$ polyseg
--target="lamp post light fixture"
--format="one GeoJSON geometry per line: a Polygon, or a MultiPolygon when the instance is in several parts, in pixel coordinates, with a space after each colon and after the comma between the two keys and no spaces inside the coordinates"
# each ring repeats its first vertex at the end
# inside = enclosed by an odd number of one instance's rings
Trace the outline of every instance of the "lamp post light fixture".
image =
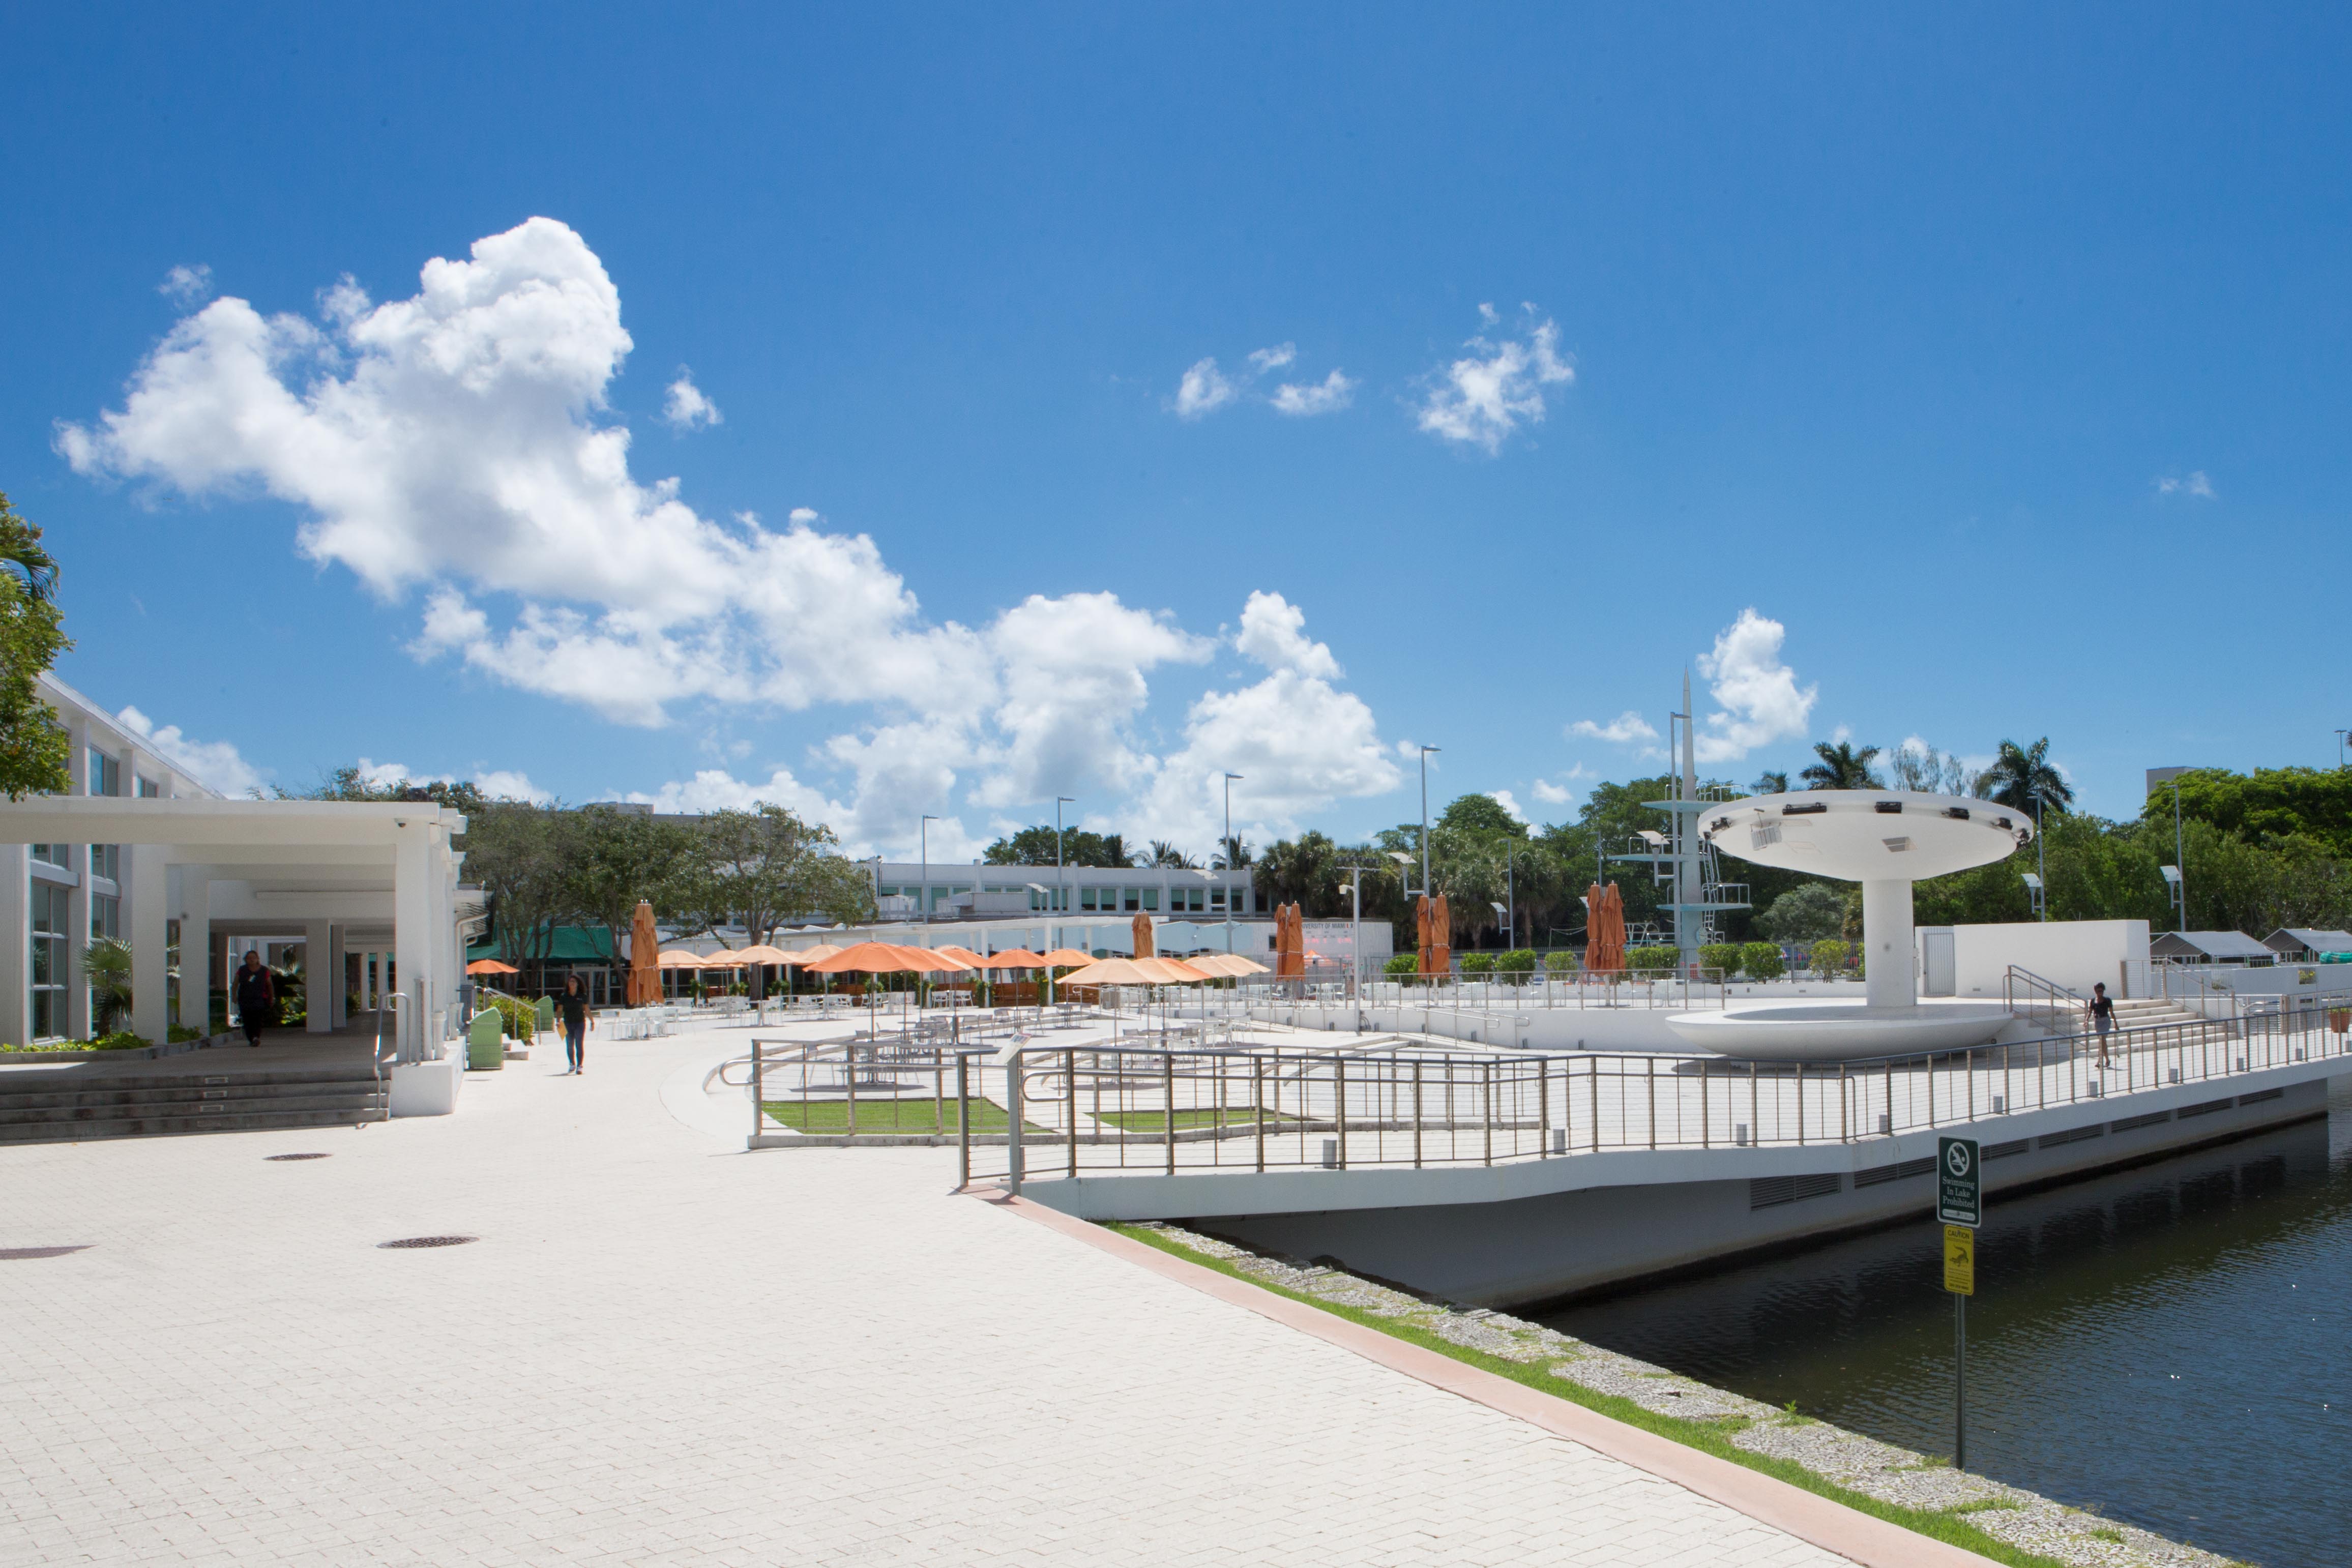
{"type": "Polygon", "coordinates": [[[1422,821],[1421,825],[1421,858],[1423,875],[1423,894],[1427,895],[1431,883],[1430,873],[1428,806],[1427,787],[1427,756],[1443,749],[1438,747],[1424,745],[1420,747],[1422,821]]]}
{"type": "MultiPolygon", "coordinates": [[[[1075,798],[1056,796],[1055,800],[1056,818],[1056,891],[1049,902],[1056,914],[1066,911],[1067,905],[1062,808],[1065,803],[1075,803],[1075,798]]],[[[1058,937],[1059,926],[1054,928],[1058,937]]]]}
{"type": "Polygon", "coordinates": [[[2035,873],[2021,873],[2021,879],[2029,893],[2032,911],[2036,920],[2047,920],[2043,879],[2035,873]]]}
{"type": "Polygon", "coordinates": [[[2347,736],[2352,734],[2352,730],[2339,728],[2334,732],[2337,736],[2339,746],[2339,771],[2345,767],[2346,744],[2347,736]]]}
{"type": "MultiPolygon", "coordinates": [[[[1238,849],[1233,837],[1231,821],[1231,782],[1241,780],[1244,777],[1228,771],[1223,774],[1224,803],[1224,851],[1225,869],[1229,873],[1238,869],[1238,849]]],[[[1234,930],[1233,907],[1235,889],[1229,883],[1224,889],[1226,951],[1229,956],[1234,951],[1234,930]]]]}
{"type": "Polygon", "coordinates": [[[2169,782],[2172,787],[2176,823],[2176,859],[2172,875],[2167,877],[2179,913],[2179,929],[2186,931],[2185,856],[2179,779],[2189,768],[2186,767],[2147,768],[2146,790],[2149,794],[2160,784],[2169,782]]]}
{"type": "Polygon", "coordinates": [[[927,832],[929,821],[941,819],[935,815],[926,814],[919,819],[919,828],[921,876],[919,890],[919,915],[922,923],[927,925],[930,922],[931,907],[929,893],[928,873],[928,850],[927,832]]]}
{"type": "Polygon", "coordinates": [[[2176,910],[2176,929],[2185,931],[2185,887],[2179,868],[2176,865],[2160,865],[2158,869],[2167,885],[2168,899],[2176,910]]]}

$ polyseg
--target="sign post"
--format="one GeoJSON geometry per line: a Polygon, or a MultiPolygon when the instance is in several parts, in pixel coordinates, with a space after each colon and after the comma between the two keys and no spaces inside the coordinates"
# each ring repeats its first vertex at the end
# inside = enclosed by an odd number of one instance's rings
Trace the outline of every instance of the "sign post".
{"type": "Polygon", "coordinates": [[[1955,1301],[1956,1390],[1954,1469],[1966,1469],[1965,1379],[1966,1355],[1965,1302],[1975,1292],[1975,1229],[1981,1221],[1980,1150],[1977,1140],[1947,1136],[1938,1140],[1937,1218],[1944,1224],[1944,1287],[1955,1301]]]}

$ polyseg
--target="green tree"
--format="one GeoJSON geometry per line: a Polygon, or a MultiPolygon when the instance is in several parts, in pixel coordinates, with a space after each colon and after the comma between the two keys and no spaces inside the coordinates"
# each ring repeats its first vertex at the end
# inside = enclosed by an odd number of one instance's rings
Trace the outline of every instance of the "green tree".
{"type": "Polygon", "coordinates": [[[1491,794],[1475,793],[1457,797],[1442,813],[1434,827],[1473,836],[1491,835],[1525,840],[1528,835],[1528,825],[1510,814],[1491,794]]]}
{"type": "Polygon", "coordinates": [[[62,613],[57,596],[58,568],[40,545],[41,530],[16,512],[5,494],[0,494],[0,789],[13,801],[29,793],[63,792],[69,789],[69,740],[53,708],[38,696],[37,680],[72,643],[62,632],[62,613]]]}
{"type": "Polygon", "coordinates": [[[1843,923],[1844,894],[1822,882],[1809,882],[1779,894],[1754,924],[1773,941],[1800,944],[1838,934],[1843,923]]]}
{"type": "MultiPolygon", "coordinates": [[[[2251,840],[2301,834],[2323,841],[2336,855],[2352,859],[2352,768],[2256,768],[2248,774],[2209,768],[2193,769],[2179,779],[2181,816],[2251,840]]],[[[2148,795],[2141,820],[2150,830],[2171,833],[2174,791],[2161,785],[2148,795]]]]}
{"type": "Polygon", "coordinates": [[[581,916],[566,873],[564,836],[554,810],[524,802],[503,801],[480,804],[467,813],[465,876],[483,888],[488,901],[491,934],[499,957],[515,965],[548,957],[557,924],[581,916]]]}
{"type": "Polygon", "coordinates": [[[763,802],[751,810],[723,810],[708,815],[696,828],[695,869],[689,872],[680,915],[688,927],[707,932],[729,925],[741,925],[752,945],[765,944],[783,920],[800,915],[822,915],[846,925],[872,917],[871,890],[863,868],[839,855],[836,837],[829,828],[807,822],[783,807],[763,802]]]}
{"type": "Polygon", "coordinates": [[[1879,754],[1878,747],[1854,747],[1851,742],[1841,741],[1834,744],[1818,741],[1813,747],[1818,760],[1802,770],[1801,780],[1808,789],[1866,789],[1885,788],[1883,780],[1870,765],[1879,754]]]}
{"type": "Polygon", "coordinates": [[[2049,741],[2047,736],[2023,748],[2009,739],[2000,742],[1994,762],[1974,782],[1979,796],[2032,817],[2038,810],[2043,819],[2066,812],[2072,806],[2074,792],[2047,758],[2049,741]]]}
{"type": "MultiPolygon", "coordinates": [[[[1119,833],[1101,834],[1069,827],[1061,833],[1062,864],[1098,868],[1127,867],[1136,863],[1119,833]]],[[[991,844],[983,853],[984,863],[997,865],[1054,866],[1057,863],[1055,831],[1049,825],[1027,828],[991,844]]]]}
{"type": "Polygon", "coordinates": [[[1757,795],[1788,792],[1790,788],[1789,774],[1784,770],[1764,770],[1749,788],[1751,793],[1757,795]]]}
{"type": "Polygon", "coordinates": [[[1748,977],[1760,981],[1768,981],[1779,977],[1785,973],[1785,963],[1780,945],[1769,942],[1748,943],[1741,948],[1740,967],[1748,977]]]}
{"type": "Polygon", "coordinates": [[[1199,861],[1186,853],[1168,841],[1153,840],[1150,845],[1146,863],[1154,868],[1201,869],[1199,861]]]}
{"type": "Polygon", "coordinates": [[[658,918],[675,921],[688,902],[703,861],[700,839],[688,824],[658,821],[649,813],[622,810],[609,804],[593,804],[566,814],[551,824],[558,838],[559,902],[584,923],[604,928],[616,963],[621,959],[639,901],[651,904],[658,918]]]}

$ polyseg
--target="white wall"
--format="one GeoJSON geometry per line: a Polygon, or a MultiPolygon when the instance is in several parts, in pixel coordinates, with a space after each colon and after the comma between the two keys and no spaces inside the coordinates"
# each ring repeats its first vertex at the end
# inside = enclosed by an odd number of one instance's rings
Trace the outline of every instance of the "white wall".
{"type": "Polygon", "coordinates": [[[2145,920],[2025,922],[1949,926],[1953,936],[1957,997],[1964,998],[2000,999],[2008,969],[2012,965],[2086,996],[2095,983],[2104,982],[2111,994],[2121,995],[2126,962],[2145,963],[2148,956],[2149,925],[2145,920]]]}

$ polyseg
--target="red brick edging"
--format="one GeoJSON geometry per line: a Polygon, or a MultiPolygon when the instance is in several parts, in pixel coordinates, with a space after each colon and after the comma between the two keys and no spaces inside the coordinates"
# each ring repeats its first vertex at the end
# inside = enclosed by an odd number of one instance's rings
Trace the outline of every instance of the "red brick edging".
{"type": "Polygon", "coordinates": [[[1991,1560],[1881,1520],[1759,1471],[1737,1464],[1205,1267],[1024,1198],[982,1192],[982,1199],[1234,1306],[1240,1306],[1416,1379],[1528,1423],[1658,1477],[1868,1568],[1990,1568],[1991,1560]]]}

